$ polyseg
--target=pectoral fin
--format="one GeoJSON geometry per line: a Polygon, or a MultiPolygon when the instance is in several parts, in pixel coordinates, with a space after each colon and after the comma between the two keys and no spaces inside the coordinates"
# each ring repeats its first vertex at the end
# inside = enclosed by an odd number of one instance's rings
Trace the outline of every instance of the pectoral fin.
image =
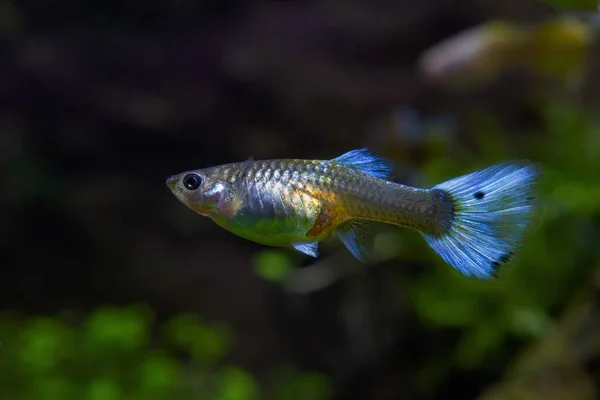
{"type": "Polygon", "coordinates": [[[292,247],[296,250],[302,253],[310,256],[316,258],[318,257],[318,242],[313,242],[305,243],[301,242],[299,243],[292,243],[292,247]]]}

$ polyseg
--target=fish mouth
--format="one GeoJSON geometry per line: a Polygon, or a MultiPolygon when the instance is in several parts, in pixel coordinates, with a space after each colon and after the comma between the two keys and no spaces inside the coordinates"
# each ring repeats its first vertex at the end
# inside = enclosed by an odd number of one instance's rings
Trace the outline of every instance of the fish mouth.
{"type": "Polygon", "coordinates": [[[166,184],[169,189],[173,192],[176,192],[177,184],[179,180],[179,175],[173,175],[166,180],[166,184]]]}

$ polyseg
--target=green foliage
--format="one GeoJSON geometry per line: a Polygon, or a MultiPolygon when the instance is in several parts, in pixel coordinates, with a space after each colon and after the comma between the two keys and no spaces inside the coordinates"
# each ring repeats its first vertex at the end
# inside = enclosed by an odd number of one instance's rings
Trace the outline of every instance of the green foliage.
{"type": "Polygon", "coordinates": [[[299,400],[310,399],[325,399],[330,397],[332,393],[331,386],[328,377],[322,374],[312,373],[306,373],[302,374],[291,366],[284,366],[276,370],[272,377],[272,381],[277,383],[271,390],[270,394],[273,399],[299,400]]]}
{"type": "Polygon", "coordinates": [[[170,342],[178,346],[182,351],[186,352],[195,357],[198,362],[205,362],[210,365],[218,362],[220,358],[230,350],[234,340],[233,335],[228,326],[220,324],[221,325],[206,326],[202,324],[197,316],[188,314],[173,317],[165,326],[164,333],[170,342]]]}
{"type": "Polygon", "coordinates": [[[218,385],[217,394],[215,398],[219,400],[256,400],[260,399],[260,390],[254,378],[248,373],[238,368],[231,367],[222,371],[218,385]]]}
{"type": "Polygon", "coordinates": [[[272,250],[264,250],[258,253],[254,261],[256,273],[265,280],[276,283],[281,282],[286,278],[292,269],[293,265],[289,257],[284,252],[276,250],[272,250]]]}
{"type": "Polygon", "coordinates": [[[547,3],[553,6],[568,10],[593,11],[597,11],[599,6],[598,0],[543,0],[547,3]]]}
{"type": "MultiPolygon", "coordinates": [[[[169,320],[158,330],[160,334],[152,334],[156,329],[151,310],[143,306],[126,307],[100,307],[79,323],[60,317],[21,317],[13,315],[0,315],[0,388],[0,399],[23,400],[71,400],[117,400],[125,398],[155,400],[176,398],[218,400],[247,400],[280,399],[269,394],[276,393],[301,393],[301,397],[289,397],[300,399],[322,399],[329,384],[326,378],[319,375],[294,371],[275,381],[260,382],[257,378],[241,368],[223,363],[223,359],[232,350],[235,340],[230,328],[223,324],[209,324],[190,314],[178,315],[169,320]]],[[[281,371],[289,372],[287,367],[281,371]]]]}

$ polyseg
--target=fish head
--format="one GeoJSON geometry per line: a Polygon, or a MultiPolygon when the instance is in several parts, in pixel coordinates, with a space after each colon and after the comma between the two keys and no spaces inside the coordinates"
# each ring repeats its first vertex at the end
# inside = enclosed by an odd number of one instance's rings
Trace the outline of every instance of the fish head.
{"type": "Polygon", "coordinates": [[[199,214],[210,217],[231,217],[240,209],[240,203],[233,184],[222,177],[215,168],[195,170],[187,171],[170,177],[166,180],[166,184],[176,198],[188,207],[199,214]]]}

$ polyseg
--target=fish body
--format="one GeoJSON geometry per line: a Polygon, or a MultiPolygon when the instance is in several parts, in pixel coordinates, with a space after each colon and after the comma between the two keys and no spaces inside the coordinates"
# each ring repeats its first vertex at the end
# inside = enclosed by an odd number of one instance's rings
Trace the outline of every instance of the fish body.
{"type": "Polygon", "coordinates": [[[426,189],[410,187],[387,180],[392,168],[390,163],[361,148],[330,160],[303,160],[289,159],[239,162],[203,169],[187,171],[169,178],[166,183],[176,197],[195,212],[210,218],[221,227],[241,237],[264,245],[293,248],[312,257],[318,257],[318,243],[333,235],[337,236],[354,256],[362,261],[368,258],[367,234],[370,221],[411,228],[419,231],[433,248],[451,265],[466,275],[485,277],[492,275],[497,267],[510,258],[525,228],[532,209],[533,194],[531,190],[538,172],[532,165],[520,163],[503,164],[426,189]],[[482,233],[487,231],[492,237],[488,240],[482,233]]]}

